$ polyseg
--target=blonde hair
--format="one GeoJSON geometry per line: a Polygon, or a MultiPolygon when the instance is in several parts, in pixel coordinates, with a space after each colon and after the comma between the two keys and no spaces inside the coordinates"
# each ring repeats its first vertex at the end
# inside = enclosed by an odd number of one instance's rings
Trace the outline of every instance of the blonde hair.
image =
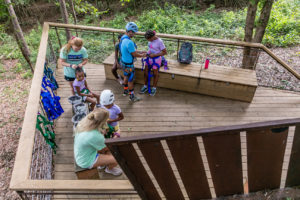
{"type": "Polygon", "coordinates": [[[83,40],[81,38],[77,37],[71,37],[73,38],[69,40],[67,44],[63,47],[65,52],[65,53],[69,53],[72,46],[73,45],[75,45],[77,47],[82,47],[83,45],[83,40]]]}
{"type": "Polygon", "coordinates": [[[109,117],[109,112],[106,110],[102,108],[95,108],[95,110],[89,114],[79,122],[76,128],[75,133],[76,134],[87,131],[95,130],[95,129],[99,131],[99,132],[103,132],[107,126],[107,123],[106,123],[109,117]]]}

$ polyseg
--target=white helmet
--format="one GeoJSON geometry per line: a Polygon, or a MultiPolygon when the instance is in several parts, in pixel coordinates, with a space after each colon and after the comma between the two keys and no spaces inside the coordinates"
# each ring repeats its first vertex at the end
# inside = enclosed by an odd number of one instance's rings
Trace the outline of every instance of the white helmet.
{"type": "Polygon", "coordinates": [[[112,104],[114,101],[114,95],[111,90],[103,90],[100,97],[100,102],[102,106],[103,104],[103,106],[112,104]]]}

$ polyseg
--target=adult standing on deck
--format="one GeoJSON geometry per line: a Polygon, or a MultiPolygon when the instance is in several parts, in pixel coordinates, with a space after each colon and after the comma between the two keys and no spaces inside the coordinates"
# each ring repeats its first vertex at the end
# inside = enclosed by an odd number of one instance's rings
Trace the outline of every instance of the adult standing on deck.
{"type": "Polygon", "coordinates": [[[62,66],[64,66],[64,76],[65,80],[69,82],[73,96],[74,94],[73,86],[73,82],[75,79],[75,69],[78,67],[83,68],[83,67],[88,61],[88,56],[87,51],[83,46],[83,40],[80,38],[76,37],[72,37],[65,46],[61,49],[60,54],[60,61],[62,66]]]}
{"type": "Polygon", "coordinates": [[[122,36],[120,42],[121,60],[121,64],[124,74],[124,95],[125,97],[128,93],[130,95],[130,99],[133,103],[142,99],[134,95],[134,86],[133,82],[135,73],[134,66],[134,64],[135,58],[140,57],[146,57],[147,53],[141,51],[137,51],[137,47],[136,45],[131,39],[135,34],[138,30],[138,29],[137,25],[133,22],[128,22],[125,28],[126,29],[126,33],[122,36]]]}

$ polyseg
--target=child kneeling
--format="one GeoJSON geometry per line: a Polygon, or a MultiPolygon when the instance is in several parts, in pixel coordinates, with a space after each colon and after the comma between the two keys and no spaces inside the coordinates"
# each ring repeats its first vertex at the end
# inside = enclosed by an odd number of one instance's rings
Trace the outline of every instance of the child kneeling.
{"type": "Polygon", "coordinates": [[[91,103],[91,110],[94,110],[96,103],[99,104],[99,95],[96,94],[92,92],[88,86],[84,73],[83,69],[79,67],[78,66],[75,70],[75,75],[76,77],[73,83],[73,87],[75,94],[82,97],[83,102],[86,102],[91,103]],[[96,98],[96,100],[92,99],[95,98],[96,98]]]}
{"type": "Polygon", "coordinates": [[[111,132],[113,138],[120,137],[120,130],[118,121],[120,121],[124,119],[124,116],[119,106],[115,104],[114,103],[114,95],[111,90],[103,90],[101,94],[100,99],[101,107],[109,111],[109,118],[107,122],[109,127],[109,129],[113,129],[111,132]]]}
{"type": "Polygon", "coordinates": [[[148,91],[148,87],[150,87],[150,83],[149,85],[148,80],[150,74],[152,69],[154,76],[153,82],[153,86],[149,92],[152,97],[156,94],[156,90],[158,79],[158,72],[160,67],[162,63],[162,56],[166,55],[167,51],[165,46],[162,40],[155,35],[155,31],[149,30],[145,33],[145,38],[149,41],[148,45],[149,49],[147,55],[145,66],[144,75],[144,86],[141,88],[140,93],[144,93],[148,91]]]}

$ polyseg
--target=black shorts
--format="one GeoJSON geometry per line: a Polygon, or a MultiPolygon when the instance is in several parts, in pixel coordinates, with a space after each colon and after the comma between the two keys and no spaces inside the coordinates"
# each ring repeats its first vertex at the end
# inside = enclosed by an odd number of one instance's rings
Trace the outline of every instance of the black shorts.
{"type": "MultiPolygon", "coordinates": [[[[68,81],[74,81],[76,79],[74,78],[69,77],[65,76],[64,76],[65,80],[68,81]]],[[[84,73],[85,78],[86,77],[86,73],[84,73]]]]}
{"type": "Polygon", "coordinates": [[[65,76],[64,76],[65,80],[68,81],[74,81],[76,79],[74,78],[69,77],[65,76]]]}

